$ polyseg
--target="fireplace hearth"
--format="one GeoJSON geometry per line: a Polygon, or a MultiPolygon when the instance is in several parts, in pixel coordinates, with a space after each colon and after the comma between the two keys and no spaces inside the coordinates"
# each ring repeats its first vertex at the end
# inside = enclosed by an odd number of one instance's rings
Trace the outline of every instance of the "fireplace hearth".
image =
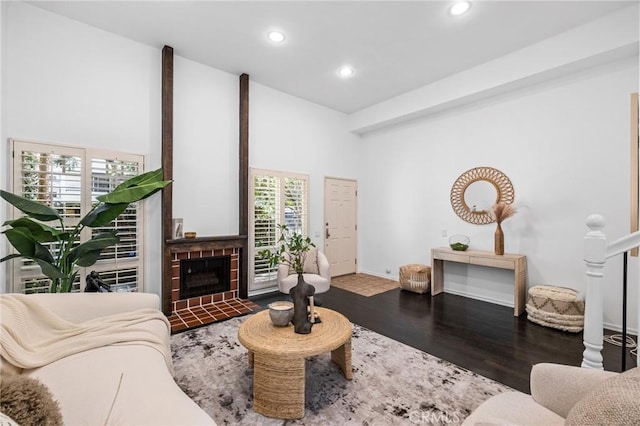
{"type": "Polygon", "coordinates": [[[222,236],[218,237],[199,237],[191,239],[177,239],[166,241],[171,253],[171,313],[168,317],[173,333],[249,313],[259,309],[259,306],[249,300],[240,298],[240,256],[246,237],[238,236],[222,236]]]}
{"type": "Polygon", "coordinates": [[[231,290],[231,256],[225,256],[208,257],[192,259],[184,259],[180,260],[180,299],[186,299],[210,294],[221,293],[231,290]]]}

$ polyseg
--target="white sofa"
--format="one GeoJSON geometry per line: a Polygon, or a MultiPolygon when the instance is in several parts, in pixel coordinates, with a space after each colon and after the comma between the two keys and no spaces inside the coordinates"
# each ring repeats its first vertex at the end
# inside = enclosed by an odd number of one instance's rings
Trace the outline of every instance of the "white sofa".
{"type": "Polygon", "coordinates": [[[492,397],[483,403],[464,421],[462,425],[566,425],[640,424],[640,371],[637,367],[622,374],[559,364],[541,363],[533,366],[530,377],[531,395],[520,392],[506,392],[492,397]]]}
{"type": "MultiPolygon", "coordinates": [[[[20,374],[38,379],[47,386],[59,404],[65,425],[101,425],[105,423],[123,425],[215,425],[214,421],[191,399],[177,386],[170,371],[172,365],[158,349],[147,345],[127,343],[107,345],[86,350],[64,357],[41,367],[21,370],[14,367],[4,358],[0,360],[3,373],[12,368],[20,374]]],[[[141,293],[75,293],[71,294],[37,294],[28,296],[63,319],[78,324],[91,319],[146,308],[159,309],[160,301],[158,295],[141,293]]],[[[155,320],[140,323],[140,327],[151,332],[170,353],[170,333],[165,323],[155,320]]]]}

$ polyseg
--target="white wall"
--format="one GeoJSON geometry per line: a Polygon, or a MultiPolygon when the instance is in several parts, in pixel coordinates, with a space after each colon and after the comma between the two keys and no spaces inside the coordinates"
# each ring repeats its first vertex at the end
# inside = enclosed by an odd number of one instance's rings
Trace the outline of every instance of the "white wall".
{"type": "MultiPolygon", "coordinates": [[[[160,167],[160,51],[152,48],[59,16],[20,2],[3,2],[5,17],[5,43],[2,128],[3,147],[8,138],[15,138],[79,146],[100,147],[145,155],[147,170],[160,167]]],[[[154,267],[160,257],[160,204],[158,195],[144,205],[147,211],[146,232],[146,278],[148,291],[160,292],[160,267],[154,267]]],[[[4,160],[3,169],[9,164],[4,160]]]]}
{"type": "Polygon", "coordinates": [[[347,133],[344,114],[332,110],[277,91],[256,83],[250,83],[250,130],[250,146],[249,159],[250,167],[309,174],[309,233],[314,243],[319,247],[323,245],[324,187],[324,177],[357,178],[357,151],[360,137],[347,133]]]}
{"type": "MultiPolygon", "coordinates": [[[[2,1],[6,40],[2,69],[4,80],[1,139],[16,138],[73,145],[102,147],[145,155],[147,170],[161,166],[161,46],[149,47],[94,28],[23,3],[2,1]]],[[[196,231],[201,236],[238,234],[238,77],[182,58],[176,49],[174,60],[174,217],[183,217],[185,229],[196,231]]],[[[344,115],[250,82],[250,166],[308,173],[311,178],[310,221],[315,232],[322,232],[323,176],[356,177],[351,162],[358,137],[346,132],[344,115]]],[[[161,226],[160,195],[145,201],[146,221],[145,289],[150,292],[161,293],[161,226]]],[[[1,157],[3,174],[8,160],[1,157]]],[[[8,182],[0,181],[0,187],[7,188],[8,182]]]]}
{"type": "MultiPolygon", "coordinates": [[[[184,219],[184,229],[195,231],[200,235],[230,235],[238,233],[238,121],[239,77],[176,56],[174,64],[174,160],[173,215],[184,219]]],[[[283,93],[249,80],[249,167],[309,174],[310,194],[309,206],[310,234],[317,245],[322,246],[324,176],[356,178],[355,162],[358,137],[346,131],[344,114],[283,93]]]]}
{"type": "Polygon", "coordinates": [[[180,57],[176,55],[174,59],[174,155],[173,217],[184,219],[184,231],[195,231],[201,236],[226,235],[238,235],[238,167],[239,144],[238,140],[239,80],[237,76],[214,69],[180,57]]]}
{"type": "MultiPolygon", "coordinates": [[[[365,271],[383,276],[387,266],[397,275],[398,266],[408,263],[430,263],[430,248],[448,245],[448,238],[441,237],[444,229],[449,235],[460,233],[470,237],[472,249],[493,250],[494,225],[471,225],[458,218],[451,207],[449,195],[453,182],[466,170],[480,166],[492,166],[504,172],[514,184],[518,214],[503,223],[506,252],[526,254],[528,258],[529,286],[540,284],[560,285],[584,291],[585,281],[582,242],[586,231],[585,218],[596,211],[607,218],[606,234],[613,240],[629,232],[629,179],[630,173],[629,94],[638,90],[638,60],[636,56],[453,110],[365,135],[359,153],[365,168],[360,175],[360,268],[365,271]]],[[[445,290],[513,306],[513,273],[480,267],[446,264],[445,290]]],[[[605,323],[620,325],[621,263],[619,259],[608,262],[606,272],[605,323]]],[[[637,301],[637,278],[632,259],[630,300],[637,301]]],[[[633,301],[629,306],[631,313],[637,309],[633,301]]],[[[637,327],[635,320],[630,318],[630,326],[637,327]]]]}

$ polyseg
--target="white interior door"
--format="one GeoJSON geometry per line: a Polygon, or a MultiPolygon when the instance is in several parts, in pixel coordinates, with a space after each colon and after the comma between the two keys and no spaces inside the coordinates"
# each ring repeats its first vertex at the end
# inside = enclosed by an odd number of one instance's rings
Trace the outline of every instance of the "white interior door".
{"type": "Polygon", "coordinates": [[[338,276],[356,272],[357,256],[357,182],[353,180],[330,178],[325,178],[325,249],[325,253],[331,265],[331,276],[338,276]]]}

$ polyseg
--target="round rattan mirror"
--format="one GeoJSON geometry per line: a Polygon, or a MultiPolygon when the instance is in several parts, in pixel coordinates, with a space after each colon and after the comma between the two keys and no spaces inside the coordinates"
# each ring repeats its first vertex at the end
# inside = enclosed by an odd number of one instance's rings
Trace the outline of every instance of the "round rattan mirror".
{"type": "Polygon", "coordinates": [[[460,218],[470,223],[479,224],[488,224],[495,221],[489,211],[492,205],[499,202],[513,203],[515,195],[513,185],[507,176],[499,170],[489,167],[477,167],[464,172],[453,184],[450,195],[451,203],[454,210],[460,218]]]}

